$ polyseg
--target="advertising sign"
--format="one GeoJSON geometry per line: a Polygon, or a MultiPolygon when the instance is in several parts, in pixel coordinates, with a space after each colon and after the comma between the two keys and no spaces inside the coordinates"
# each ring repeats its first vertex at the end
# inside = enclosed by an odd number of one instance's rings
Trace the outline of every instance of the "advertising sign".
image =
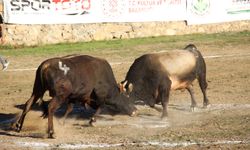
{"type": "Polygon", "coordinates": [[[87,23],[110,22],[134,22],[157,21],[168,21],[185,20],[186,16],[186,0],[97,0],[32,0],[3,0],[4,4],[4,23],[29,24],[56,24],[87,23]]]}
{"type": "Polygon", "coordinates": [[[250,0],[199,0],[188,0],[187,3],[187,20],[188,24],[200,24],[215,23],[232,21],[241,20],[249,20],[250,18],[250,0]]]}

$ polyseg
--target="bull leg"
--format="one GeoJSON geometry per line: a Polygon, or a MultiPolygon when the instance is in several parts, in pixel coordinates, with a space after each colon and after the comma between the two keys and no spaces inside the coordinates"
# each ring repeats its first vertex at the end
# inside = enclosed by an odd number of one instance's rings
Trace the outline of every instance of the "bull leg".
{"type": "Polygon", "coordinates": [[[165,89],[167,90],[163,93],[165,94],[162,94],[162,97],[164,97],[162,101],[162,105],[163,109],[162,116],[161,117],[162,119],[168,116],[167,109],[167,108],[169,101],[169,95],[170,89],[165,89]]]}
{"type": "Polygon", "coordinates": [[[91,126],[94,126],[94,123],[96,122],[96,118],[100,113],[101,111],[101,107],[98,107],[95,113],[91,118],[89,122],[90,127],[91,126]]]}
{"type": "Polygon", "coordinates": [[[58,107],[59,109],[59,107],[62,103],[62,101],[57,97],[53,97],[49,105],[48,110],[48,138],[53,138],[54,131],[53,122],[53,118],[54,112],[55,112],[58,107]]]}
{"type": "Polygon", "coordinates": [[[203,74],[199,76],[198,80],[200,88],[203,94],[203,107],[205,108],[209,105],[209,101],[207,97],[207,92],[206,94],[207,86],[208,86],[206,81],[206,77],[205,74],[203,74]]]}
{"type": "Polygon", "coordinates": [[[18,132],[20,132],[22,128],[24,120],[26,115],[34,104],[35,104],[40,97],[41,96],[33,95],[32,95],[29,100],[25,103],[25,107],[21,115],[17,121],[13,124],[13,128],[18,132]]]}
{"type": "Polygon", "coordinates": [[[186,88],[190,94],[191,98],[191,111],[194,111],[194,107],[195,108],[197,104],[194,96],[194,91],[192,85],[190,85],[187,87],[186,88]]]}
{"type": "Polygon", "coordinates": [[[63,121],[63,126],[65,123],[65,121],[69,113],[72,112],[73,108],[73,103],[69,103],[67,106],[67,109],[62,119],[63,121]]]}
{"type": "Polygon", "coordinates": [[[161,117],[162,119],[168,116],[167,109],[167,108],[169,101],[169,95],[171,87],[171,79],[170,81],[167,77],[161,84],[159,89],[159,91],[160,89],[159,94],[161,101],[163,109],[162,115],[161,117]]]}
{"type": "Polygon", "coordinates": [[[53,117],[54,113],[62,104],[62,103],[66,101],[68,96],[69,96],[72,91],[72,86],[70,81],[66,79],[60,79],[56,81],[55,90],[56,96],[53,97],[48,107],[48,138],[53,138],[54,131],[53,122],[53,117]]]}

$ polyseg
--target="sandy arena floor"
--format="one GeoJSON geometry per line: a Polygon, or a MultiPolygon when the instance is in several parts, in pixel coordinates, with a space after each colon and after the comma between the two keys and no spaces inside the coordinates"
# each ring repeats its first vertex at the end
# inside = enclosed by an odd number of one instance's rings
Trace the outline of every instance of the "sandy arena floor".
{"type": "MultiPolygon", "coordinates": [[[[84,117],[84,110],[80,107],[75,107],[74,111],[66,121],[64,126],[59,117],[54,118],[56,137],[55,139],[46,139],[47,120],[40,117],[41,111],[34,109],[28,113],[24,125],[23,130],[19,133],[9,130],[10,124],[15,120],[15,116],[21,112],[21,107],[30,96],[34,80],[34,67],[26,66],[27,59],[37,65],[46,58],[10,58],[11,64],[7,71],[0,72],[0,145],[0,149],[82,149],[86,148],[93,149],[185,149],[250,149],[250,49],[250,45],[233,47],[229,46],[222,48],[199,45],[199,48],[204,56],[207,64],[208,95],[211,105],[206,109],[202,109],[202,96],[199,88],[197,82],[194,83],[195,89],[195,94],[198,106],[193,113],[189,110],[191,102],[190,97],[187,91],[171,91],[169,110],[169,117],[163,121],[160,118],[162,106],[158,105],[157,110],[146,106],[137,106],[139,113],[136,117],[132,117],[121,115],[117,115],[113,116],[105,114],[101,115],[98,119],[95,127],[88,127],[88,118],[84,117]],[[26,70],[22,69],[29,68],[26,70]]],[[[121,81],[124,77],[131,63],[125,58],[112,63],[112,59],[108,59],[112,66],[118,82],[121,81]]],[[[57,116],[60,116],[60,110],[57,116]]]]}

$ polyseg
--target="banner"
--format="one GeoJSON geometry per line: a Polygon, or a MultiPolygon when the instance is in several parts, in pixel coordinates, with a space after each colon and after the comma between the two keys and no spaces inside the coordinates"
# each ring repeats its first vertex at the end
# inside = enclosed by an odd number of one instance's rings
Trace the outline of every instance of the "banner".
{"type": "Polygon", "coordinates": [[[189,25],[194,24],[200,24],[215,23],[232,21],[243,20],[250,20],[250,0],[187,0],[187,18],[186,18],[189,25]]]}
{"type": "Polygon", "coordinates": [[[85,23],[112,22],[135,22],[158,21],[170,21],[185,20],[186,16],[186,0],[3,0],[4,4],[4,23],[27,24],[62,24],[85,23]]]}

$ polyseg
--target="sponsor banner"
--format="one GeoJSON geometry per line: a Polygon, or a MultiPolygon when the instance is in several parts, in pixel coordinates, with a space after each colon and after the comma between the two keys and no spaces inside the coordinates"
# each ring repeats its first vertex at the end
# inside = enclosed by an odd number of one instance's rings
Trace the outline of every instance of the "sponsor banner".
{"type": "Polygon", "coordinates": [[[187,21],[189,25],[194,24],[200,24],[215,23],[232,21],[243,20],[250,20],[250,0],[187,0],[187,21]]]}
{"type": "Polygon", "coordinates": [[[170,21],[185,20],[186,16],[186,0],[3,0],[4,4],[4,23],[29,24],[58,24],[87,23],[110,22],[135,22],[158,21],[170,21]]]}

